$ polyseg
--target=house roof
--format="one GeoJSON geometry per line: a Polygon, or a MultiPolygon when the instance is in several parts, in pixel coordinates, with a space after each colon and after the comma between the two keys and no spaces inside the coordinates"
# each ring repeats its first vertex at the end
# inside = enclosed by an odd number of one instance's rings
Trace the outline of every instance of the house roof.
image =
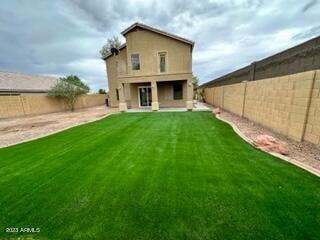
{"type": "MultiPolygon", "coordinates": [[[[173,39],[183,42],[192,46],[192,50],[194,46],[194,42],[188,39],[172,34],[161,30],[144,24],[136,22],[127,28],[123,31],[120,33],[124,36],[129,32],[133,30],[138,27],[144,29],[160,34],[173,39]]],[[[103,58],[105,60],[113,54],[109,53],[103,58]]],[[[125,47],[126,47],[126,43],[125,43],[121,45],[119,49],[120,50],[125,47]]]]}
{"type": "MultiPolygon", "coordinates": [[[[107,55],[102,58],[102,59],[106,60],[108,57],[112,56],[112,54],[110,51],[107,55]]],[[[120,50],[126,47],[126,43],[122,44],[119,48],[119,50],[120,50]]]]}
{"type": "Polygon", "coordinates": [[[33,74],[26,73],[14,72],[0,71],[0,92],[48,92],[49,89],[57,83],[58,79],[53,77],[37,75],[33,74]]]}
{"type": "Polygon", "coordinates": [[[172,34],[161,30],[144,24],[136,22],[120,33],[124,36],[129,32],[138,27],[144,29],[160,34],[177,40],[191,45],[192,47],[194,46],[194,42],[188,39],[172,34]]]}

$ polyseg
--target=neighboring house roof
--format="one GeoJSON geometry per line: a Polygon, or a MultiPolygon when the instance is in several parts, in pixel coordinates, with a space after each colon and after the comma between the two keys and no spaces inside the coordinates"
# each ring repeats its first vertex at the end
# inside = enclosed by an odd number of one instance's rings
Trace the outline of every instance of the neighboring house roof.
{"type": "Polygon", "coordinates": [[[0,92],[48,92],[49,89],[57,83],[58,79],[53,77],[37,75],[33,74],[26,73],[12,72],[0,71],[0,92]]]}
{"type": "MultiPolygon", "coordinates": [[[[131,31],[138,27],[144,29],[160,34],[173,39],[183,42],[192,46],[192,50],[194,46],[194,41],[169,33],[153,27],[140,23],[136,22],[120,33],[124,36],[131,31]]],[[[105,60],[113,54],[109,53],[103,58],[105,60]]],[[[126,47],[126,44],[122,44],[119,49],[120,50],[125,47],[126,47]]]]}

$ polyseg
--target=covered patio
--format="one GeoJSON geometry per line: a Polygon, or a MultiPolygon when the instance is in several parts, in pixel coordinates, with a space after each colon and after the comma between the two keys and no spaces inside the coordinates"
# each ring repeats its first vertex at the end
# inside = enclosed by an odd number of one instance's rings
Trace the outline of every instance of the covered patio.
{"type": "MultiPolygon", "coordinates": [[[[195,100],[193,102],[193,107],[192,111],[212,111],[212,107],[211,106],[207,104],[202,102],[197,102],[199,101],[195,100]]],[[[159,108],[158,112],[184,112],[188,111],[186,107],[171,107],[165,108],[167,107],[162,107],[160,108],[159,108]]],[[[126,111],[128,112],[133,112],[131,113],[138,112],[152,112],[151,108],[131,108],[126,111]]]]}
{"type": "Polygon", "coordinates": [[[139,109],[157,111],[160,109],[177,108],[192,110],[193,106],[193,89],[191,81],[186,79],[182,80],[158,80],[146,81],[124,82],[120,83],[118,88],[119,96],[119,111],[126,111],[129,109],[139,109]]]}

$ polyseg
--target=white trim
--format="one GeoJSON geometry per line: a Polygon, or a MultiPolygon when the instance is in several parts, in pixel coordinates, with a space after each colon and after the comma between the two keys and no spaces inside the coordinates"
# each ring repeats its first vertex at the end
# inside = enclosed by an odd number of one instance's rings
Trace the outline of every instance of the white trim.
{"type": "MultiPolygon", "coordinates": [[[[151,108],[151,104],[150,106],[141,106],[140,97],[140,88],[150,88],[151,90],[151,86],[149,85],[145,85],[147,86],[138,86],[138,98],[139,108],[151,108]]],[[[148,95],[147,93],[147,102],[149,102],[148,95]]]]}
{"type": "Polygon", "coordinates": [[[157,73],[160,75],[168,74],[169,71],[168,66],[169,68],[168,57],[168,51],[166,50],[162,50],[164,51],[157,51],[157,73]],[[164,53],[165,55],[165,71],[163,72],[160,71],[160,55],[164,53]]]}

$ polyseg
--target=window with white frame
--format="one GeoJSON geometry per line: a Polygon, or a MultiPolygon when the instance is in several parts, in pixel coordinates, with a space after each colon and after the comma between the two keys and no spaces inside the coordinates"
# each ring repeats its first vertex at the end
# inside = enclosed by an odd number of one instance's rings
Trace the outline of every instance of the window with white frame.
{"type": "Polygon", "coordinates": [[[166,72],[166,53],[164,52],[160,53],[159,54],[159,68],[161,73],[164,72],[166,72]]]}

